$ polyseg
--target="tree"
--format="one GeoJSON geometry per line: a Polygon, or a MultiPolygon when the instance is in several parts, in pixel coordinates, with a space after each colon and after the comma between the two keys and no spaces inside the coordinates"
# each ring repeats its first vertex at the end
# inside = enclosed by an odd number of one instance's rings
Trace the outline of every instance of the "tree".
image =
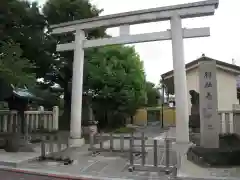
{"type": "Polygon", "coordinates": [[[8,42],[2,42],[0,48],[0,78],[9,84],[13,84],[13,85],[18,87],[21,86],[33,84],[35,83],[35,74],[28,72],[32,69],[30,68],[34,68],[33,64],[29,62],[29,60],[24,57],[22,57],[22,51],[19,44],[17,44],[12,41],[8,42]]]}
{"type": "Polygon", "coordinates": [[[155,87],[154,83],[148,82],[146,83],[147,99],[147,106],[157,106],[158,104],[158,99],[160,99],[161,95],[160,97],[160,93],[158,89],[158,88],[155,87]]]}
{"type": "MultiPolygon", "coordinates": [[[[50,0],[44,5],[43,12],[47,21],[48,25],[64,22],[94,17],[98,16],[102,10],[99,10],[88,1],[86,0],[50,0]]],[[[51,68],[48,73],[44,76],[45,81],[49,82],[51,84],[56,83],[60,85],[64,90],[64,112],[63,116],[60,121],[59,125],[61,129],[68,129],[70,128],[69,124],[71,103],[71,90],[70,85],[72,77],[72,69],[73,55],[73,51],[64,52],[60,53],[53,52],[55,61],[52,63],[51,68]]],[[[53,39],[55,39],[55,43],[62,43],[72,41],[74,40],[74,33],[66,33],[64,34],[52,36],[53,39]]],[[[98,29],[94,29],[86,32],[86,37],[89,39],[94,38],[101,37],[105,36],[105,29],[100,28],[98,29]]],[[[87,62],[89,55],[88,51],[86,51],[85,61],[87,62]]],[[[84,70],[85,75],[87,70],[86,67],[84,70]]]]}
{"type": "Polygon", "coordinates": [[[31,3],[26,1],[16,0],[2,0],[1,3],[0,19],[1,23],[0,28],[0,41],[4,43],[12,41],[19,44],[22,51],[22,56],[30,61],[34,66],[32,70],[36,75],[38,77],[42,77],[48,72],[51,67],[52,61],[53,60],[51,52],[55,51],[56,45],[49,35],[44,32],[46,25],[45,17],[41,14],[37,3],[31,3]]]}
{"type": "Polygon", "coordinates": [[[165,92],[161,94],[164,96],[166,95],[167,97],[167,102],[169,102],[169,96],[170,94],[168,90],[168,87],[165,81],[164,80],[163,76],[160,80],[158,86],[160,90],[161,88],[161,92],[165,92]]]}
{"type": "MultiPolygon", "coordinates": [[[[8,41],[10,42],[2,42],[0,47],[0,80],[1,78],[0,87],[1,87],[0,100],[4,101],[3,100],[8,102],[8,106],[10,110],[16,110],[19,112],[21,123],[21,132],[24,133],[25,122],[24,117],[24,111],[26,110],[27,106],[27,100],[18,99],[15,97],[13,97],[13,92],[14,88],[9,85],[14,85],[18,87],[21,86],[33,84],[36,82],[35,75],[36,74],[31,73],[31,69],[34,67],[29,61],[29,60],[24,57],[22,57],[22,51],[19,44],[14,43],[13,41],[8,41]]],[[[13,146],[7,146],[6,150],[13,151],[17,150],[18,148],[14,150],[13,146]]],[[[18,139],[15,141],[18,142],[18,139]]],[[[19,146],[14,146],[17,147],[19,146]]]]}
{"type": "Polygon", "coordinates": [[[117,119],[121,125],[126,117],[134,115],[137,108],[144,105],[145,97],[145,76],[143,68],[143,64],[138,55],[133,47],[123,46],[107,46],[95,50],[95,53],[91,53],[92,56],[87,63],[88,74],[86,75],[86,79],[85,83],[92,95],[93,101],[95,106],[97,105],[96,111],[102,115],[102,120],[100,125],[104,126],[111,123],[117,125],[117,119]]]}
{"type": "MultiPolygon", "coordinates": [[[[56,44],[68,42],[74,40],[74,33],[67,33],[59,35],[51,35],[48,31],[48,25],[69,21],[99,16],[102,10],[98,9],[87,0],[48,0],[43,9],[43,15],[40,10],[37,4],[19,0],[4,0],[0,2],[3,10],[0,14],[1,23],[0,28],[0,41],[6,44],[3,48],[15,48],[18,54],[8,62],[16,63],[17,62],[21,64],[16,68],[25,69],[21,72],[11,67],[14,72],[25,73],[18,75],[25,78],[19,82],[28,83],[30,77],[36,75],[37,78],[44,78],[44,83],[41,83],[41,88],[46,90],[44,94],[48,93],[47,89],[55,83],[60,85],[64,90],[64,115],[60,123],[60,128],[69,128],[71,100],[71,87],[72,71],[73,51],[65,52],[60,53],[56,52],[56,44]]],[[[100,113],[103,108],[104,115],[107,122],[114,117],[120,117],[121,121],[125,116],[133,115],[136,109],[143,104],[145,97],[145,77],[142,63],[134,48],[122,46],[110,46],[101,48],[93,48],[85,51],[84,84],[84,91],[92,100],[96,111],[100,113]]],[[[86,38],[90,39],[107,36],[104,28],[99,28],[86,31],[86,38]]],[[[10,64],[2,66],[1,71],[5,71],[4,76],[14,82],[17,76],[11,76],[6,73],[7,67],[11,68],[10,64]]],[[[4,55],[5,60],[8,56],[4,55]]],[[[46,95],[45,97],[51,97],[46,95]]]]}

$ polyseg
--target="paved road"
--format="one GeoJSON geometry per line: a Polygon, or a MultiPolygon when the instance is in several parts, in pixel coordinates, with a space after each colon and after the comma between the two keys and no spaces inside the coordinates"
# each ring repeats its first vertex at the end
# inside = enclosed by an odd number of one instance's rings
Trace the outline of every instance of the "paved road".
{"type": "Polygon", "coordinates": [[[42,176],[36,175],[32,175],[21,173],[12,172],[1,170],[0,171],[0,175],[1,179],[8,180],[65,180],[67,179],[59,178],[52,177],[42,176]]]}
{"type": "Polygon", "coordinates": [[[9,180],[74,180],[72,179],[77,180],[86,180],[84,179],[76,178],[62,177],[50,176],[34,174],[29,174],[21,172],[17,172],[2,170],[0,170],[0,179],[9,180]]]}
{"type": "MultiPolygon", "coordinates": [[[[54,171],[52,174],[48,175],[36,172],[31,172],[19,170],[4,169],[0,169],[0,179],[9,180],[104,180],[102,179],[110,180],[110,178],[104,178],[100,177],[98,178],[94,178],[90,176],[80,177],[74,177],[72,174],[71,176],[61,175],[54,174],[54,171]]],[[[118,180],[120,180],[119,177],[118,180]]]]}
{"type": "MultiPolygon", "coordinates": [[[[62,177],[50,176],[34,174],[28,174],[20,172],[13,172],[4,170],[0,170],[0,179],[9,180],[104,180],[108,179],[109,180],[114,178],[89,178],[78,178],[62,177]]],[[[165,177],[163,177],[159,179],[159,177],[150,177],[152,178],[144,177],[146,178],[140,177],[133,177],[129,179],[123,178],[117,178],[117,180],[144,180],[148,179],[155,180],[169,180],[169,178],[165,177]]]]}
{"type": "MultiPolygon", "coordinates": [[[[87,178],[75,178],[63,177],[63,178],[51,176],[45,176],[34,174],[36,175],[30,174],[32,175],[19,172],[13,172],[2,170],[0,170],[0,179],[9,180],[97,180],[99,179],[87,178]]],[[[215,179],[208,179],[202,178],[204,179],[198,178],[178,178],[174,180],[217,180],[215,179]]],[[[169,178],[165,176],[166,177],[156,178],[148,178],[146,179],[157,180],[173,180],[175,179],[169,178]]],[[[137,177],[136,180],[144,180],[140,177],[137,177]]],[[[125,180],[127,179],[122,179],[118,178],[118,180],[125,180]]],[[[130,180],[135,180],[134,178],[130,180]]],[[[103,180],[103,178],[100,179],[103,180]]]]}

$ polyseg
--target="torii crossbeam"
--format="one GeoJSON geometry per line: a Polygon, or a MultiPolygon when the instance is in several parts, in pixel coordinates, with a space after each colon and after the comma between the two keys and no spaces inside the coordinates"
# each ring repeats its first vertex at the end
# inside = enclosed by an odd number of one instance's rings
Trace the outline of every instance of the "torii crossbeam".
{"type": "Polygon", "coordinates": [[[188,108],[188,99],[186,78],[184,54],[183,38],[190,38],[210,36],[210,29],[207,27],[203,28],[187,29],[182,28],[182,19],[187,18],[191,18],[205,16],[214,15],[215,10],[218,6],[218,0],[208,0],[199,2],[149,9],[129,12],[86,19],[63,23],[51,26],[52,32],[54,34],[59,34],[69,32],[75,32],[75,42],[71,43],[57,45],[57,51],[67,51],[74,50],[72,89],[71,120],[70,144],[77,146],[82,144],[83,142],[81,138],[82,100],[83,75],[84,49],[92,47],[96,47],[115,44],[125,44],[145,42],[153,41],[172,40],[173,65],[174,73],[174,83],[176,107],[176,139],[177,143],[189,143],[189,132],[188,123],[189,119],[188,108]],[[161,21],[166,21],[170,19],[171,25],[171,29],[167,31],[133,35],[130,34],[130,25],[161,21]],[[86,40],[84,30],[97,28],[102,27],[108,28],[111,27],[120,27],[120,34],[118,37],[114,37],[91,40],[86,40]]]}

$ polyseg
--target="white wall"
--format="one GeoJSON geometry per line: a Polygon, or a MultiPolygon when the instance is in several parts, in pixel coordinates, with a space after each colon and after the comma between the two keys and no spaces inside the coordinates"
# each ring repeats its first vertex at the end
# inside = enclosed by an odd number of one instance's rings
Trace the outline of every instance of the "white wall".
{"type": "Polygon", "coordinates": [[[234,104],[238,104],[237,94],[236,81],[237,76],[229,72],[224,71],[220,69],[218,69],[217,73],[217,77],[218,95],[218,109],[219,111],[223,110],[232,110],[232,105],[234,104]]]}
{"type": "MultiPolygon", "coordinates": [[[[217,71],[217,75],[218,103],[218,111],[225,110],[232,110],[232,105],[234,104],[238,104],[237,94],[236,83],[236,79],[237,77],[233,74],[229,72],[226,72],[218,68],[217,71]]],[[[191,96],[189,95],[189,91],[192,90],[199,92],[199,80],[198,75],[199,73],[197,68],[196,68],[187,72],[187,83],[188,95],[188,99],[189,115],[191,112],[191,102],[190,100],[191,96]]]]}

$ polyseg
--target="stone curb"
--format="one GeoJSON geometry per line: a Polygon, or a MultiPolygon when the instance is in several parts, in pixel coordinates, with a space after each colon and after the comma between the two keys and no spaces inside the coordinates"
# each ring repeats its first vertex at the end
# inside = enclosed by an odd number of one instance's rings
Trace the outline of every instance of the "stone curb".
{"type": "Polygon", "coordinates": [[[239,178],[235,177],[191,177],[183,175],[178,175],[176,179],[179,180],[239,180],[239,178]]]}
{"type": "MultiPolygon", "coordinates": [[[[2,171],[6,171],[15,173],[19,173],[31,175],[45,176],[55,178],[57,178],[69,180],[71,179],[72,180],[124,180],[121,178],[113,178],[103,177],[99,177],[88,175],[81,175],[83,176],[77,175],[72,175],[65,173],[61,173],[55,172],[55,173],[48,171],[34,170],[33,169],[17,168],[4,167],[0,166],[0,170],[2,171]]],[[[128,180],[133,180],[131,179],[125,179],[128,180]]]]}

